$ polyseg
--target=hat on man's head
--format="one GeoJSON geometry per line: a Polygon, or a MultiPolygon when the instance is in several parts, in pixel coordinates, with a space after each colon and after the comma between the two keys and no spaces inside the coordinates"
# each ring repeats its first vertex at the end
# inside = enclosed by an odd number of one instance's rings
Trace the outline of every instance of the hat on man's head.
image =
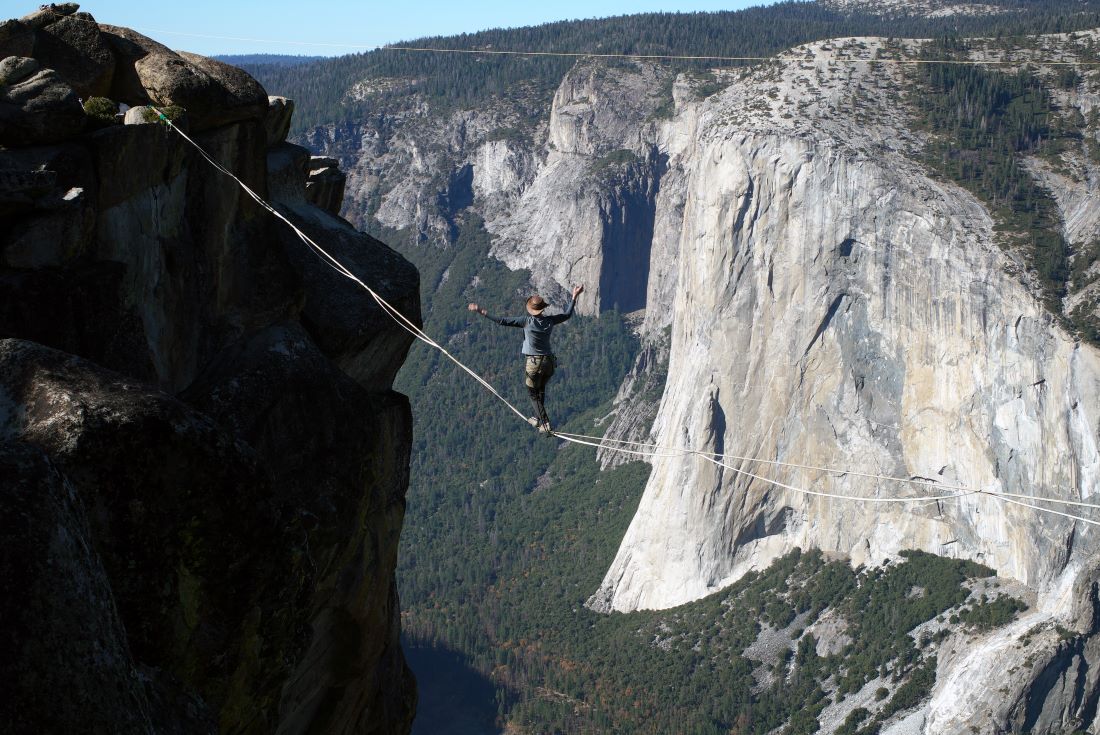
{"type": "Polygon", "coordinates": [[[536,294],[531,296],[527,299],[526,306],[528,312],[533,315],[540,315],[541,313],[548,305],[540,295],[536,294]]]}

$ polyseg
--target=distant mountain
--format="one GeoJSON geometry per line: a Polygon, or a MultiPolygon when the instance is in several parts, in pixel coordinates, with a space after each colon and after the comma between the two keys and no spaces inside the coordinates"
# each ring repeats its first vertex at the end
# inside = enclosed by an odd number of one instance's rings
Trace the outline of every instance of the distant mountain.
{"type": "MultiPolygon", "coordinates": [[[[764,7],[709,13],[652,13],[597,19],[565,21],[514,29],[493,29],[471,34],[415,39],[395,46],[549,52],[560,51],[606,54],[725,56],[768,56],[798,44],[845,36],[915,37],[1010,35],[1071,31],[1100,26],[1100,0],[992,0],[981,4],[933,0],[892,0],[882,3],[865,0],[825,0],[821,2],[782,2],[764,7]]],[[[374,79],[414,79],[434,107],[475,109],[494,96],[536,91],[547,105],[555,89],[576,58],[504,56],[412,52],[384,49],[293,65],[256,61],[232,61],[252,73],[271,92],[296,99],[295,130],[300,132],[308,127],[361,117],[368,105],[348,93],[359,83],[374,79]]],[[[678,67],[710,67],[718,62],[712,58],[679,63],[678,67]]]]}
{"type": "Polygon", "coordinates": [[[279,68],[288,68],[323,60],[327,58],[322,56],[265,54],[243,54],[239,55],[220,55],[212,57],[218,60],[238,67],[267,65],[279,68]]]}
{"type": "MultiPolygon", "coordinates": [[[[903,17],[943,18],[964,16],[986,18],[990,16],[1049,10],[1057,12],[1074,12],[1073,3],[1056,4],[1033,0],[1018,0],[1014,2],[961,2],[957,0],[820,0],[821,5],[846,13],[862,13],[892,18],[903,17]]],[[[1078,2],[1079,10],[1085,10],[1089,3],[1078,2]]]]}

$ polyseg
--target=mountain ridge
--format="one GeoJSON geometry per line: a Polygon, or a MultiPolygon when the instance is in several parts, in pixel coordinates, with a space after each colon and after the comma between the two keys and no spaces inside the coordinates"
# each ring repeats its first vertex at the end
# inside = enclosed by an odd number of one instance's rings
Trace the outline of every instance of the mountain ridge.
{"type": "MultiPolygon", "coordinates": [[[[996,0],[994,6],[1015,8],[1017,12],[999,17],[991,27],[988,16],[888,17],[866,11],[841,12],[822,3],[792,1],[761,7],[712,13],[647,14],[579,21],[565,21],[515,29],[498,29],[447,37],[428,37],[411,40],[401,46],[553,52],[738,56],[768,56],[798,44],[834,37],[862,35],[923,37],[1050,32],[1100,26],[1100,4],[1092,0],[1056,0],[1047,3],[1030,0],[996,0]]],[[[496,95],[510,94],[533,83],[546,104],[573,60],[548,58],[474,57],[467,55],[438,55],[380,49],[286,69],[246,67],[273,93],[296,98],[300,105],[294,129],[295,135],[314,125],[344,121],[371,112],[361,104],[344,98],[354,84],[368,78],[426,80],[425,96],[435,106],[445,108],[473,108],[496,95]]],[[[710,65],[704,61],[687,65],[704,70],[710,65]]]]}

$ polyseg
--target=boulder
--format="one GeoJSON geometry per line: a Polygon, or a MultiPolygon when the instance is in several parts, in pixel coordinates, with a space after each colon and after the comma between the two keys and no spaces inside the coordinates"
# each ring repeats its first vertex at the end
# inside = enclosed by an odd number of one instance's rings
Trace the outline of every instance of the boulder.
{"type": "Polygon", "coordinates": [[[71,2],[69,3],[58,3],[42,5],[36,10],[19,19],[24,25],[32,29],[37,30],[45,27],[77,12],[80,4],[71,2]]]}
{"type": "Polygon", "coordinates": [[[82,13],[75,16],[66,16],[46,26],[36,33],[33,55],[44,66],[53,69],[72,86],[80,98],[85,99],[94,96],[107,96],[110,91],[115,64],[115,59],[110,47],[100,32],[98,25],[90,15],[82,13]]]}
{"type": "Polygon", "coordinates": [[[151,120],[149,115],[151,108],[147,105],[131,107],[125,111],[122,122],[126,125],[131,125],[154,124],[159,121],[155,116],[151,120]]]}
{"type": "MultiPolygon", "coordinates": [[[[5,683],[5,694],[0,700],[0,716],[5,732],[14,735],[64,732],[154,734],[143,684],[135,668],[105,570],[94,547],[85,508],[70,482],[40,449],[19,441],[1,440],[0,447],[0,516],[5,520],[0,526],[0,582],[4,591],[4,623],[0,628],[0,675],[5,683]]],[[[10,403],[0,403],[0,431],[11,422],[10,403]]]]}
{"type": "Polygon", "coordinates": [[[88,510],[92,539],[109,578],[134,658],[143,664],[166,670],[199,691],[208,703],[221,704],[246,642],[241,629],[251,611],[252,574],[260,570],[279,578],[268,566],[287,562],[278,545],[267,479],[249,448],[217,428],[212,421],[170,396],[71,355],[28,342],[0,339],[0,404],[16,408],[0,431],[0,437],[35,445],[45,451],[73,485],[88,510]]]}
{"type": "Polygon", "coordinates": [[[334,159],[326,157],[312,157],[309,167],[310,171],[306,184],[306,199],[316,206],[334,215],[339,215],[342,207],[347,177],[339,168],[338,162],[334,159]]]}
{"type": "Polygon", "coordinates": [[[10,56],[0,61],[0,87],[6,87],[24,81],[33,74],[40,70],[41,66],[36,59],[28,57],[10,56]]]}
{"type": "Polygon", "coordinates": [[[268,96],[268,108],[264,123],[267,134],[267,145],[271,147],[284,142],[289,132],[295,106],[293,100],[285,97],[277,96],[268,96]]]}
{"type": "Polygon", "coordinates": [[[193,130],[203,130],[247,119],[262,120],[268,109],[267,95],[260,84],[242,70],[198,55],[175,52],[135,31],[126,28],[104,25],[100,29],[119,61],[116,69],[110,97],[132,106],[151,104],[159,106],[179,106],[188,110],[193,130]]]}
{"type": "Polygon", "coordinates": [[[155,106],[145,105],[146,106],[129,107],[122,116],[123,125],[139,125],[160,124],[164,122],[159,114],[162,113],[174,127],[186,133],[190,131],[190,119],[186,111],[178,107],[170,107],[163,109],[155,106]]]}
{"type": "MultiPolygon", "coordinates": [[[[37,10],[19,19],[0,20],[0,58],[11,56],[27,57],[34,53],[37,31],[58,22],[75,13],[79,7],[77,3],[66,3],[62,4],[44,5],[37,10]]],[[[90,19],[87,14],[79,14],[90,19]]]]}
{"type": "Polygon", "coordinates": [[[269,107],[267,91],[255,79],[241,68],[207,57],[180,51],[180,56],[213,81],[215,95],[213,101],[214,109],[202,110],[206,127],[211,127],[241,120],[265,120],[269,107]]]}
{"type": "Polygon", "coordinates": [[[12,56],[21,57],[27,57],[32,54],[34,45],[34,29],[18,20],[12,19],[0,22],[0,59],[12,56]]]}
{"type": "Polygon", "coordinates": [[[178,104],[185,107],[192,105],[203,106],[211,96],[211,82],[177,54],[169,49],[129,29],[117,29],[105,25],[106,34],[116,52],[122,51],[115,84],[112,89],[112,97],[133,106],[151,103],[158,105],[178,104]],[[133,63],[132,74],[128,74],[127,62],[133,63]],[[127,43],[121,44],[115,34],[122,37],[127,43]]]}
{"type": "MultiPolygon", "coordinates": [[[[288,258],[302,275],[305,292],[302,322],[322,351],[349,375],[370,390],[389,390],[397,370],[403,362],[412,338],[396,324],[362,287],[336,272],[315,254],[288,228],[280,227],[276,232],[288,258]]],[[[309,204],[283,206],[284,213],[293,222],[414,323],[420,320],[419,275],[415,268],[389,247],[368,235],[358,232],[345,221],[309,204]]]]}
{"type": "Polygon", "coordinates": [[[267,157],[268,179],[268,196],[272,202],[301,204],[305,202],[306,184],[309,171],[310,152],[306,148],[285,142],[275,144],[268,149],[267,157]]]}
{"type": "Polygon", "coordinates": [[[76,93],[56,72],[50,69],[41,69],[19,82],[0,88],[0,146],[23,146],[62,141],[81,133],[85,128],[86,116],[76,93]]]}

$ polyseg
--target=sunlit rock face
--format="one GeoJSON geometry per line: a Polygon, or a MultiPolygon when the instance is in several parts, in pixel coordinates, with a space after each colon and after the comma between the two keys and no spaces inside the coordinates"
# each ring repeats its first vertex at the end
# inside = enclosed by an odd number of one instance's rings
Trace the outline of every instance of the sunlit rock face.
{"type": "Polygon", "coordinates": [[[510,267],[530,269],[537,284],[545,290],[567,290],[570,284],[585,283],[589,293],[580,305],[581,313],[594,313],[613,308],[627,312],[644,308],[649,269],[649,245],[653,239],[655,201],[666,161],[655,143],[656,122],[653,116],[663,102],[662,85],[669,73],[643,64],[612,69],[584,63],[573,69],[560,84],[550,109],[546,155],[528,187],[506,208],[500,208],[485,226],[495,237],[492,253],[510,267]]]}
{"type": "MultiPolygon", "coordinates": [[[[559,298],[572,283],[586,283],[585,312],[640,309],[641,356],[620,390],[606,435],[727,455],[724,468],[695,455],[657,457],[637,514],[590,606],[603,612],[669,607],[705,596],[798,546],[841,553],[855,564],[877,564],[908,548],[979,561],[1028,586],[1039,602],[1018,622],[965,649],[940,651],[936,690],[908,724],[927,733],[1089,730],[1096,717],[1096,529],[977,491],[1097,502],[1100,361],[1095,348],[1074,339],[1045,308],[1023,256],[1003,247],[990,206],[933,173],[921,156],[926,141],[904,97],[916,88],[906,68],[873,60],[919,51],[877,38],[827,40],[790,51],[782,63],[716,73],[710,81],[631,63],[603,66],[583,61],[567,74],[536,125],[516,125],[532,113],[521,100],[433,118],[412,84],[404,106],[372,124],[317,129],[309,139],[316,149],[351,162],[345,209],[354,220],[415,232],[421,242],[446,245],[456,219],[475,212],[492,238],[491,254],[514,268],[527,268],[539,290],[559,298]],[[864,498],[840,501],[777,486],[770,479],[801,490],[864,498]],[[919,479],[942,486],[910,485],[865,475],[919,479]],[[1055,624],[1080,635],[1073,644],[1056,633],[1055,624]],[[919,501],[930,494],[962,497],[919,501]]],[[[1063,170],[1036,159],[1027,163],[1057,200],[1069,242],[1083,251],[1097,238],[1096,163],[1070,151],[1063,170]]],[[[1100,97],[1095,81],[1086,79],[1056,99],[1088,120],[1100,97]]],[[[920,5],[931,14],[984,13],[982,7],[937,1],[920,5]]],[[[1045,53],[1076,53],[1066,36],[1049,36],[1038,43],[1045,53]]],[[[1066,312],[1096,295],[1096,285],[1066,299],[1066,312]]],[[[606,448],[599,455],[605,466],[620,461],[606,448]]]]}
{"type": "MultiPolygon", "coordinates": [[[[407,99],[378,98],[377,104],[386,111],[375,119],[314,129],[304,136],[305,144],[346,162],[349,171],[344,212],[352,222],[364,228],[380,226],[409,233],[426,246],[447,247],[453,240],[457,221],[474,212],[492,237],[492,254],[514,269],[530,269],[534,285],[551,299],[562,300],[574,284],[585,283],[586,294],[578,309],[588,315],[611,309],[634,311],[645,307],[655,207],[666,160],[657,146],[657,131],[671,78],[668,69],[636,63],[612,68],[596,63],[581,63],[564,77],[549,110],[532,110],[530,98],[495,100],[483,109],[455,111],[437,118],[411,85],[407,99]]],[[[370,94],[364,86],[356,94],[370,94]]]]}
{"type": "MultiPolygon", "coordinates": [[[[705,141],[688,174],[667,384],[654,432],[664,443],[716,452],[991,489],[1086,499],[1096,492],[1097,355],[1060,332],[1025,288],[1005,270],[1010,261],[993,245],[989,219],[968,194],[934,183],[905,161],[864,159],[803,139],[748,134],[735,140],[705,141]]],[[[798,495],[695,458],[657,461],[649,490],[607,584],[611,609],[665,607],[701,596],[793,546],[816,546],[851,554],[855,563],[880,561],[909,546],[976,559],[1026,583],[1049,585],[1076,554],[1090,554],[1089,535],[1073,524],[981,495],[922,505],[846,503],[798,495]],[[662,542],[650,557],[644,549],[659,528],[662,542]]],[[[884,497],[929,491],[857,477],[734,463],[739,469],[826,492],[884,497]]]]}
{"type": "MultiPolygon", "coordinates": [[[[953,486],[1040,497],[1097,502],[1099,461],[1096,443],[1100,409],[1100,353],[1065,332],[1039,302],[1019,257],[1000,248],[992,217],[970,193],[936,179],[915,160],[920,144],[891,90],[904,82],[897,70],[856,63],[828,72],[829,42],[815,60],[748,74],[702,104],[691,104],[659,131],[659,150],[669,158],[656,203],[645,332],[653,341],[668,328],[667,383],[647,439],[663,445],[727,455],[724,468],[695,455],[657,457],[639,509],[590,607],[605,611],[666,608],[705,596],[798,546],[847,554],[853,564],[877,564],[908,548],[980,561],[1038,591],[1038,609],[974,650],[943,653],[936,692],[923,715],[925,733],[1026,727],[1049,733],[1089,724],[1096,714],[1081,691],[1095,691],[1091,645],[1071,652],[1053,634],[1040,642],[1024,635],[1055,620],[1085,634],[1095,632],[1097,531],[1086,524],[953,486]],[[903,484],[864,475],[926,479],[947,488],[903,484]],[[899,504],[889,498],[961,494],[958,498],[899,504]],[[865,501],[829,499],[778,486],[768,480],[811,492],[857,496],[865,501]],[[811,468],[843,468],[844,475],[811,468]]],[[[632,435],[630,390],[623,392],[613,433],[632,435]]],[[[1061,197],[1076,206],[1074,221],[1082,220],[1079,198],[1061,197]]],[[[877,42],[861,38],[869,54],[877,42]]]]}

